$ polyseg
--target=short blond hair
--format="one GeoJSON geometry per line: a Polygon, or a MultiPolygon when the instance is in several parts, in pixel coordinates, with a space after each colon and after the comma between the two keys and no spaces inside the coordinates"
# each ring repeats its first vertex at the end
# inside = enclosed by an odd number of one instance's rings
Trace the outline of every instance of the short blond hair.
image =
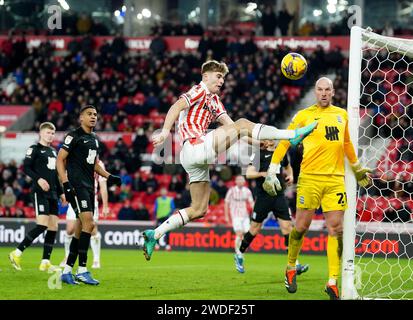
{"type": "Polygon", "coordinates": [[[48,129],[56,131],[56,128],[54,124],[50,122],[44,122],[40,124],[39,129],[40,131],[44,129],[48,129]]]}
{"type": "Polygon", "coordinates": [[[229,71],[229,70],[227,66],[224,62],[219,62],[215,60],[209,60],[202,64],[201,70],[201,74],[203,74],[207,72],[218,72],[223,73],[224,77],[229,71]]]}

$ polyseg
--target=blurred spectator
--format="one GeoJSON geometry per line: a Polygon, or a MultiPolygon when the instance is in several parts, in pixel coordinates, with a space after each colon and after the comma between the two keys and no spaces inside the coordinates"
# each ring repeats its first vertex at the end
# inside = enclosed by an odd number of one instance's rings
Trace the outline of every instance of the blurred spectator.
{"type": "Polygon", "coordinates": [[[278,26],[280,30],[282,36],[286,36],[288,33],[289,25],[291,21],[292,21],[294,16],[289,13],[287,9],[286,3],[284,1],[282,9],[278,12],[278,26]]]}
{"type": "Polygon", "coordinates": [[[184,184],[180,181],[179,181],[177,176],[176,175],[172,177],[171,182],[168,189],[173,192],[181,193],[184,189],[185,188],[184,184]]]}
{"type": "Polygon", "coordinates": [[[273,10],[272,6],[268,5],[265,8],[261,18],[261,22],[263,29],[263,35],[266,36],[274,36],[275,34],[275,29],[277,25],[277,17],[274,11],[273,10]]]}
{"type": "Polygon", "coordinates": [[[112,53],[116,56],[121,56],[126,52],[128,48],[122,35],[118,33],[117,33],[111,44],[111,49],[112,53]]]}
{"type": "Polygon", "coordinates": [[[165,41],[160,34],[155,34],[150,44],[150,46],[149,48],[152,54],[156,57],[162,57],[164,54],[166,49],[166,45],[165,41]]]}
{"type": "Polygon", "coordinates": [[[1,205],[5,210],[5,214],[6,216],[10,216],[11,214],[11,208],[12,208],[16,205],[16,201],[17,199],[13,191],[12,187],[8,186],[5,190],[3,195],[1,199],[1,205]]]}
{"type": "Polygon", "coordinates": [[[118,219],[121,220],[140,220],[136,210],[135,210],[131,207],[130,202],[128,199],[127,201],[125,201],[123,206],[120,210],[118,214],[118,219]]]}
{"type": "Polygon", "coordinates": [[[177,209],[181,209],[189,207],[191,203],[191,198],[189,186],[189,184],[188,182],[185,186],[185,190],[181,193],[177,193],[175,200],[175,205],[177,209]]]}
{"type": "Polygon", "coordinates": [[[224,180],[219,179],[216,187],[215,188],[220,198],[223,199],[225,198],[228,188],[225,185],[223,181],[224,180]]]}
{"type": "Polygon", "coordinates": [[[119,200],[121,202],[127,200],[131,200],[132,198],[131,185],[126,185],[122,184],[120,189],[119,200]]]}
{"type": "Polygon", "coordinates": [[[78,19],[76,24],[77,32],[80,34],[84,34],[88,33],[91,29],[92,25],[92,20],[88,14],[86,13],[81,13],[78,19]]]}
{"type": "Polygon", "coordinates": [[[146,181],[145,181],[147,188],[152,188],[153,190],[157,190],[159,184],[157,180],[155,178],[153,173],[151,172],[150,172],[146,181]]]}
{"type": "Polygon", "coordinates": [[[147,186],[145,182],[141,177],[140,172],[138,171],[136,171],[134,175],[132,183],[132,187],[133,191],[142,192],[146,190],[147,188],[147,186]]]}
{"type": "Polygon", "coordinates": [[[131,185],[132,183],[132,179],[130,175],[128,173],[126,169],[122,168],[120,174],[121,180],[123,185],[131,185]]]}
{"type": "MultiPolygon", "coordinates": [[[[156,218],[157,224],[157,226],[161,225],[162,223],[166,221],[173,212],[175,209],[174,199],[170,197],[167,196],[167,192],[168,192],[166,188],[161,188],[160,192],[160,196],[156,198],[154,209],[154,214],[156,218]]],[[[166,245],[166,249],[168,250],[170,249],[169,240],[169,234],[166,234],[164,238],[166,245]]]]}
{"type": "Polygon", "coordinates": [[[140,202],[138,205],[138,209],[136,211],[137,216],[137,220],[141,220],[148,221],[150,220],[150,216],[149,212],[146,207],[145,207],[143,203],[140,202]]]}
{"type": "Polygon", "coordinates": [[[15,217],[18,218],[25,218],[26,216],[24,210],[21,208],[16,208],[15,217]]]}

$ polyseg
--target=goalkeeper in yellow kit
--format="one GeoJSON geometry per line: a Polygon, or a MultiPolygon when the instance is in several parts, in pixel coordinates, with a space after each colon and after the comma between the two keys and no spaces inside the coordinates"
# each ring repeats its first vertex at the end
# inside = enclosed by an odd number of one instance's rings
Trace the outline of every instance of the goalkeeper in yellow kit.
{"type": "MultiPolygon", "coordinates": [[[[329,277],[325,290],[332,300],[340,299],[337,283],[339,275],[342,250],[342,236],[344,211],[347,206],[344,177],[344,156],[347,156],[359,185],[365,187],[371,182],[368,174],[371,170],[360,165],[349,135],[348,126],[348,116],[346,110],[331,105],[334,90],[332,81],[328,78],[323,77],[316,82],[315,91],[317,103],[297,113],[287,129],[295,129],[306,125],[314,121],[318,121],[318,126],[312,133],[303,140],[304,153],[297,185],[297,201],[296,224],[289,236],[288,257],[288,263],[285,278],[285,285],[288,292],[295,293],[297,289],[296,278],[297,273],[295,265],[306,233],[311,223],[315,210],[321,206],[323,211],[328,232],[328,241],[327,250],[329,277]]],[[[282,189],[277,177],[280,169],[280,163],[288,149],[290,145],[290,141],[282,140],[274,152],[263,187],[266,192],[273,196],[282,189]]]]}

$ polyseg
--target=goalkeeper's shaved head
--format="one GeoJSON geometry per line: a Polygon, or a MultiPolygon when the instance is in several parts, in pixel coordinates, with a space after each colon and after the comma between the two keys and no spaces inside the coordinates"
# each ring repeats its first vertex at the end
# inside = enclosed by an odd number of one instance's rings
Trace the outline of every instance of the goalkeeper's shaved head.
{"type": "Polygon", "coordinates": [[[331,79],[327,77],[322,77],[320,78],[316,81],[315,86],[316,87],[322,82],[328,82],[326,83],[331,86],[329,87],[332,89],[334,89],[334,87],[333,83],[331,79]]]}
{"type": "Polygon", "coordinates": [[[332,103],[332,99],[335,93],[332,80],[326,77],[321,77],[316,81],[315,88],[315,94],[317,102],[317,105],[321,107],[328,107],[332,103]]]}

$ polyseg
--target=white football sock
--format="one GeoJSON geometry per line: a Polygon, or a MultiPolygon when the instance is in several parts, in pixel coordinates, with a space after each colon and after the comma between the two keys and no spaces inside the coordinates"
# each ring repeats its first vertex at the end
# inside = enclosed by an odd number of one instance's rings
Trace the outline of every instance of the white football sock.
{"type": "Polygon", "coordinates": [[[295,137],[296,135],[295,130],[283,130],[275,128],[276,127],[260,124],[255,124],[255,125],[252,132],[252,138],[259,140],[278,140],[291,139],[295,137]]]}
{"type": "Polygon", "coordinates": [[[71,273],[72,271],[72,267],[71,267],[67,265],[65,265],[64,269],[63,274],[71,273]]]}
{"type": "Polygon", "coordinates": [[[69,254],[70,250],[70,244],[73,237],[73,235],[68,235],[67,232],[65,232],[64,239],[65,254],[65,258],[67,258],[69,254]]]}
{"type": "Polygon", "coordinates": [[[100,261],[100,257],[101,241],[101,235],[98,231],[97,234],[91,237],[91,239],[90,243],[93,254],[93,261],[100,261]]]}
{"type": "Polygon", "coordinates": [[[242,254],[240,250],[239,249],[242,242],[242,238],[240,236],[236,236],[235,241],[235,253],[238,255],[242,256],[242,254]]]}
{"type": "Polygon", "coordinates": [[[87,267],[80,267],[79,265],[77,273],[79,274],[82,273],[87,272],[87,267]]]}
{"type": "Polygon", "coordinates": [[[17,250],[16,248],[14,252],[17,257],[20,257],[22,255],[22,251],[18,249],[17,250]]]}
{"type": "Polygon", "coordinates": [[[332,286],[330,285],[336,285],[337,282],[336,279],[329,279],[328,281],[328,285],[332,286]]]}
{"type": "Polygon", "coordinates": [[[184,209],[182,209],[177,211],[164,222],[159,226],[155,229],[155,236],[154,236],[156,240],[160,239],[164,234],[168,232],[179,228],[183,226],[189,222],[189,218],[188,215],[184,209]]]}

